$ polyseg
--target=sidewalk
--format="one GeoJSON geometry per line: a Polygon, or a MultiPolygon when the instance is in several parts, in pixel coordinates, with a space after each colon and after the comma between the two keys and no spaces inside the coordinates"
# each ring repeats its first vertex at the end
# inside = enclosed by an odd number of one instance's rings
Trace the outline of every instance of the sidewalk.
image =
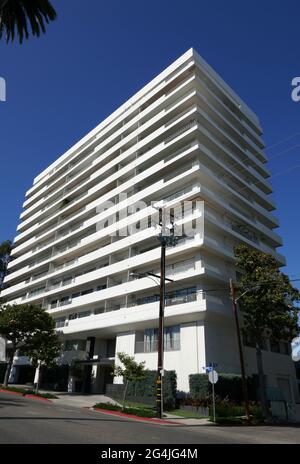
{"type": "MultiPolygon", "coordinates": [[[[59,398],[57,399],[51,399],[52,403],[62,406],[66,406],[82,408],[92,408],[95,404],[100,403],[109,403],[119,405],[115,400],[105,395],[101,394],[88,394],[61,392],[52,391],[48,390],[40,389],[39,392],[42,393],[49,393],[53,394],[59,398]]],[[[166,425],[169,425],[167,421],[174,421],[174,425],[191,426],[196,426],[215,425],[207,419],[184,418],[180,416],[168,413],[164,413],[164,418],[158,422],[162,423],[166,420],[166,425]]],[[[17,387],[22,388],[26,388],[31,389],[30,385],[16,385],[17,387]]],[[[108,414],[112,414],[116,415],[116,412],[104,411],[108,414]]],[[[141,417],[139,420],[143,420],[141,417]]]]}
{"type": "Polygon", "coordinates": [[[197,426],[204,425],[213,425],[215,424],[207,419],[209,418],[198,418],[200,419],[192,418],[184,418],[181,416],[174,415],[169,413],[165,413],[164,415],[166,419],[174,420],[175,421],[181,425],[185,425],[194,426],[199,425],[197,426]]]}
{"type": "MultiPolygon", "coordinates": [[[[118,405],[116,401],[109,397],[105,395],[99,394],[86,394],[86,395],[79,393],[57,392],[57,391],[42,389],[42,388],[38,390],[41,393],[50,393],[58,397],[58,399],[50,399],[55,404],[65,406],[69,406],[83,408],[89,408],[93,406],[98,403],[110,403],[118,405]]],[[[30,389],[35,389],[29,385],[21,385],[11,385],[19,388],[30,389]]]]}
{"type": "Polygon", "coordinates": [[[96,403],[109,403],[119,405],[116,401],[109,397],[105,395],[99,394],[86,394],[61,392],[53,392],[59,399],[55,399],[51,400],[56,404],[60,404],[62,405],[83,408],[89,408],[93,407],[96,403]]]}

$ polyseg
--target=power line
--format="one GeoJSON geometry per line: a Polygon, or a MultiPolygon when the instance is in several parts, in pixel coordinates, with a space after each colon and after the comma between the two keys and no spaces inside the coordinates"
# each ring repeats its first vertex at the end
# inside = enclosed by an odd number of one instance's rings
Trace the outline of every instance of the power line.
{"type": "Polygon", "coordinates": [[[271,145],[265,148],[265,150],[269,150],[274,147],[279,145],[297,136],[298,135],[300,135],[300,132],[296,132],[296,133],[290,135],[286,138],[274,143],[271,145]]]}
{"type": "MultiPolygon", "coordinates": [[[[280,176],[300,167],[300,164],[293,166],[285,170],[281,171],[278,172],[273,175],[272,178],[280,176]]],[[[251,187],[252,186],[248,185],[241,188],[234,193],[231,192],[226,194],[222,195],[222,199],[230,197],[235,195],[235,193],[239,193],[244,191],[246,189],[251,189],[251,187]]],[[[255,186],[261,182],[262,181],[256,181],[258,182],[254,182],[250,185],[255,185],[255,186]]],[[[208,203],[210,203],[211,202],[204,200],[208,203]]]]}
{"type": "Polygon", "coordinates": [[[300,147],[300,144],[295,144],[297,145],[293,145],[293,146],[283,150],[274,155],[269,158],[268,157],[268,162],[269,162],[274,159],[280,156],[281,156],[281,155],[293,150],[294,149],[298,147],[300,147]]]}
{"type": "MultiPolygon", "coordinates": [[[[294,146],[284,150],[278,153],[271,157],[268,161],[270,161],[293,149],[297,147],[300,147],[300,144],[298,144],[294,146]]],[[[216,176],[221,175],[223,176],[219,179],[222,180],[230,178],[232,178],[232,174],[226,173],[228,174],[222,175],[222,171],[221,170],[219,171],[214,173],[216,176]]],[[[249,185],[242,187],[238,190],[236,191],[238,192],[242,191],[246,189],[250,189],[251,191],[251,185],[256,185],[262,182],[263,181],[259,180],[255,182],[253,182],[249,185]]],[[[246,166],[240,166],[240,170],[239,168],[234,174],[248,172],[246,166]]],[[[231,168],[240,163],[236,162],[229,165],[228,168],[231,168]]],[[[280,172],[271,176],[272,178],[277,176],[281,173],[280,172]]],[[[295,166],[288,169],[292,170],[298,167],[300,165],[295,166]]],[[[233,193],[228,194],[224,196],[228,196],[233,195],[233,193]]],[[[248,160],[248,158],[245,158],[245,159],[240,162],[242,162],[248,160]]]]}

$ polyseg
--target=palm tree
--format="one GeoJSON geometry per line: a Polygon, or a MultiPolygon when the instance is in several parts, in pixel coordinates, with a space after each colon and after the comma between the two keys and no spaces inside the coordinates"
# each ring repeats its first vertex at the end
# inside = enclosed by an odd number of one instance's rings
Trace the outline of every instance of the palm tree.
{"type": "Polygon", "coordinates": [[[3,281],[5,276],[7,272],[7,267],[10,260],[10,256],[12,247],[12,244],[10,240],[7,240],[0,243],[0,292],[1,290],[3,285],[3,281]]]}
{"type": "Polygon", "coordinates": [[[0,40],[4,35],[7,42],[15,40],[15,31],[19,38],[19,42],[22,43],[24,38],[29,39],[29,27],[31,27],[32,35],[39,37],[41,33],[46,31],[45,24],[56,19],[56,12],[49,1],[50,0],[0,0],[0,40]]]}

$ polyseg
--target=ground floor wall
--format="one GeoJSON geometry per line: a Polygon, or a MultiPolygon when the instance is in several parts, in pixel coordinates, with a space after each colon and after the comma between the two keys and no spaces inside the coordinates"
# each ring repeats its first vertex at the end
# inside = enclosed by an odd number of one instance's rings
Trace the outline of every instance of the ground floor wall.
{"type": "MultiPolygon", "coordinates": [[[[164,351],[164,370],[175,370],[177,374],[177,390],[189,392],[189,374],[204,373],[204,366],[214,363],[218,372],[232,374],[240,374],[240,363],[236,333],[233,321],[206,321],[197,321],[184,324],[180,324],[180,350],[164,351]]],[[[290,356],[263,350],[263,363],[267,384],[270,394],[279,390],[283,390],[283,396],[287,402],[300,403],[299,390],[296,377],[295,365],[290,356]]],[[[157,352],[135,353],[136,331],[129,331],[116,335],[116,363],[118,363],[117,352],[124,352],[135,357],[136,361],[140,362],[145,361],[146,369],[157,370],[157,352]]],[[[257,374],[256,356],[254,348],[243,347],[246,374],[250,376],[257,374]]],[[[115,378],[113,383],[122,383],[122,378],[115,378]]]]}
{"type": "MultiPolygon", "coordinates": [[[[216,366],[216,370],[221,373],[240,374],[240,364],[236,334],[233,319],[217,318],[180,323],[180,344],[173,350],[166,350],[164,354],[164,370],[175,370],[177,375],[177,390],[189,392],[189,374],[205,373],[204,367],[213,362],[216,366]]],[[[132,356],[139,362],[145,361],[146,368],[150,370],[157,370],[157,351],[145,352],[137,349],[137,342],[143,334],[143,329],[139,327],[138,331],[133,330],[119,333],[108,337],[95,335],[95,342],[93,356],[91,363],[91,373],[90,392],[95,393],[105,393],[106,385],[113,383],[120,384],[123,380],[119,377],[112,377],[112,367],[114,363],[118,364],[117,353],[124,352],[132,356]]],[[[296,377],[295,365],[290,355],[263,350],[263,362],[267,385],[270,392],[282,391],[283,396],[287,402],[300,403],[299,388],[296,377]]],[[[243,347],[247,375],[257,374],[255,349],[243,347]]],[[[62,357],[65,363],[71,365],[74,360],[87,360],[87,353],[82,347],[82,351],[65,351],[62,357]]],[[[15,356],[14,365],[26,364],[26,358],[15,356]]],[[[18,381],[16,365],[12,370],[10,382],[18,381]]],[[[74,390],[75,382],[70,380],[70,391],[74,390]]],[[[84,341],[88,338],[82,333],[79,337],[84,341]]],[[[144,342],[138,341],[143,346],[144,342]]],[[[77,334],[74,338],[79,338],[77,334]]]]}
{"type": "MultiPolygon", "coordinates": [[[[164,370],[175,370],[177,374],[177,389],[181,391],[189,391],[189,374],[194,373],[199,373],[204,372],[203,368],[206,364],[204,334],[204,323],[199,321],[180,325],[180,350],[170,351],[165,351],[164,356],[164,370]]],[[[116,354],[119,352],[124,352],[135,357],[138,362],[146,361],[146,368],[150,370],[157,370],[157,352],[143,353],[135,353],[135,331],[118,334],[116,342],[116,354]]],[[[115,378],[114,383],[122,383],[122,378],[115,378]]],[[[116,356],[116,363],[118,362],[116,356]]]]}
{"type": "MultiPolygon", "coordinates": [[[[266,378],[266,383],[269,397],[278,400],[282,398],[288,403],[300,403],[299,388],[296,376],[295,363],[289,355],[278,353],[274,353],[266,350],[262,350],[262,358],[264,371],[266,378]]],[[[245,356],[246,372],[249,374],[257,374],[256,353],[254,348],[246,347],[244,348],[245,356]]]]}

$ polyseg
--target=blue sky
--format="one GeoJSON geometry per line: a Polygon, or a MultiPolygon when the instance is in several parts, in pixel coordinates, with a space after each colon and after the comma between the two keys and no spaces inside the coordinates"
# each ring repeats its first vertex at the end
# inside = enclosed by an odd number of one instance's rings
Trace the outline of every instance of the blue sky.
{"type": "Polygon", "coordinates": [[[300,103],[293,102],[290,95],[292,78],[300,75],[300,3],[292,0],[280,1],[254,0],[250,1],[222,0],[206,2],[197,0],[126,0],[85,0],[51,0],[58,13],[58,19],[48,27],[46,35],[38,39],[31,39],[22,45],[0,43],[0,75],[7,81],[7,103],[0,102],[0,141],[1,171],[0,194],[2,201],[0,240],[14,237],[25,191],[31,186],[32,179],[36,175],[158,73],[192,45],[259,116],[264,132],[265,142],[270,146],[298,132],[298,135],[281,144],[267,150],[269,157],[298,144],[299,146],[271,160],[269,166],[274,178],[272,182],[275,192],[273,196],[278,206],[277,215],[280,221],[280,232],[285,244],[280,251],[286,255],[288,265],[285,271],[293,278],[300,277],[299,227],[300,133],[300,103]],[[280,175],[275,175],[298,165],[298,167],[280,175]]]}

